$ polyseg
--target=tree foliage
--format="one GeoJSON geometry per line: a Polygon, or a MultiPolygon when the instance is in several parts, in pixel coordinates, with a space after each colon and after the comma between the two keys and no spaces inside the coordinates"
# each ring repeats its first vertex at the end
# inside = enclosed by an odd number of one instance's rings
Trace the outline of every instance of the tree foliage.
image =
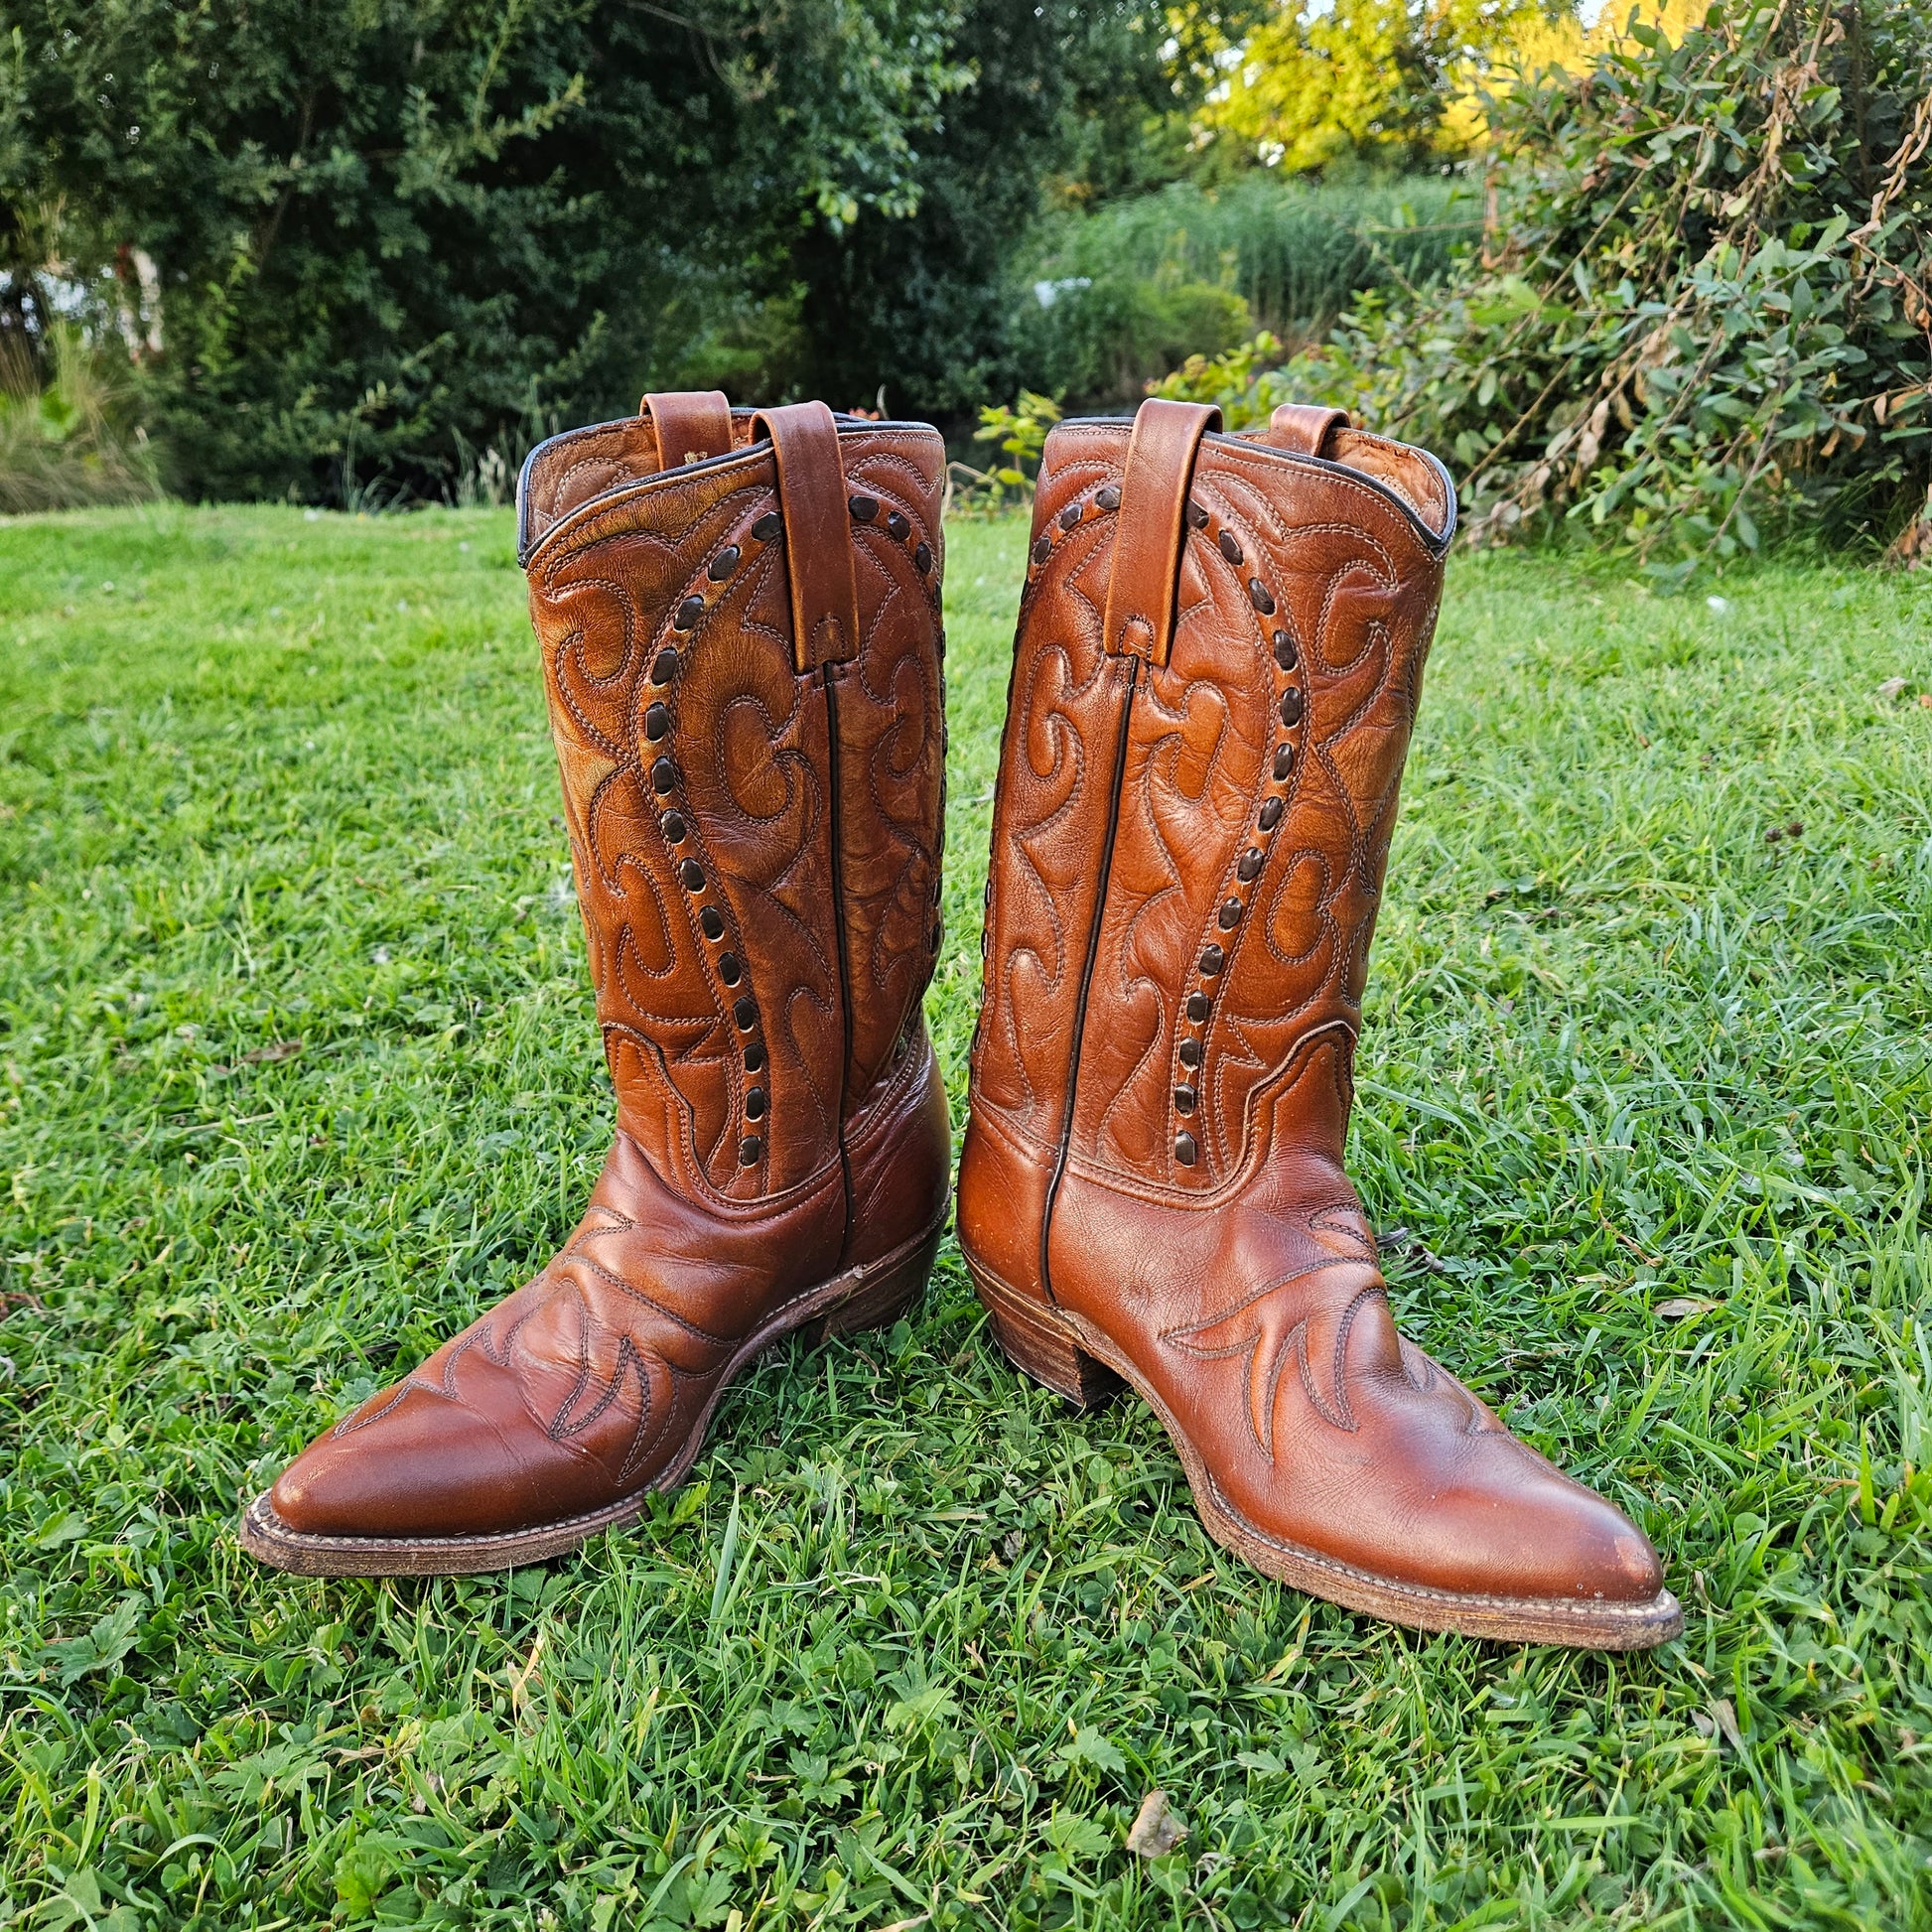
{"type": "Polygon", "coordinates": [[[647,383],[729,378],[759,397],[811,386],[855,402],[888,380],[903,407],[962,407],[981,378],[1001,378],[996,282],[1084,102],[1131,147],[1143,118],[1163,111],[1155,14],[1129,0],[1096,9],[1065,0],[713,0],[702,10],[621,0],[15,0],[0,77],[0,316],[38,335],[76,290],[107,298],[140,347],[178,487],[192,494],[355,494],[373,479],[417,494],[450,487],[464,446],[518,446],[552,420],[628,409],[647,383]]]}
{"type": "Polygon", "coordinates": [[[1532,23],[1574,12],[1574,0],[1277,0],[1244,39],[1221,39],[1207,50],[1215,75],[1196,118],[1204,137],[1233,144],[1242,163],[1251,157],[1291,172],[1317,171],[1344,160],[1390,168],[1409,168],[1461,151],[1468,144],[1469,126],[1451,116],[1454,105],[1532,23]]]}
{"type": "Polygon", "coordinates": [[[1321,349],[1248,384],[1198,362],[1174,380],[1175,390],[1227,394],[1230,409],[1252,416],[1286,393],[1323,396],[1451,457],[1476,536],[1493,536],[1564,513],[1621,534],[1664,577],[1683,575],[1699,557],[1757,546],[1762,525],[1801,517],[1836,532],[1895,530],[1923,497],[1932,472],[1932,15],[1874,0],[1725,0],[1674,46],[1648,28],[1578,74],[1549,73],[1488,103],[1512,159],[1497,168],[1484,242],[1440,289],[1365,297],[1321,349]]]}

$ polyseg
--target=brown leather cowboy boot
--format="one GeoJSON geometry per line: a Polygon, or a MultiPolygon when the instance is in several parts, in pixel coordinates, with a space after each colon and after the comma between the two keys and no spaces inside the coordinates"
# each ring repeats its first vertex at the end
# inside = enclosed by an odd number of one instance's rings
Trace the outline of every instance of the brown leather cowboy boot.
{"type": "Polygon", "coordinates": [[[960,1243],[1003,1347],[1016,1364],[1078,1404],[1124,1378],[1152,1404],[1173,1439],[1209,1533],[1260,1570],[1312,1594],[1422,1629],[1615,1648],[1655,1645],[1682,1627],[1650,1543],[1621,1513],[1510,1436],[1487,1407],[1395,1330],[1374,1241],[1342,1164],[1367,954],[1454,512],[1449,479],[1427,454],[1350,430],[1340,413],[1289,406],[1259,439],[1208,434],[1217,411],[1151,400],[1133,422],[1068,422],[1051,431],[1041,467],[995,812],[985,980],[957,1203],[960,1243]]]}
{"type": "Polygon", "coordinates": [[[519,490],[521,531],[604,1044],[618,1100],[617,1136],[583,1221],[543,1272],[316,1443],[245,1512],[243,1543],[264,1562],[307,1574],[473,1573],[543,1559],[639,1514],[648,1494],[682,1479],[727,1384],[763,1347],[797,1328],[823,1336],[893,1320],[922,1290],[945,1217],[949,1113],[920,1007],[939,943],[943,722],[939,588],[941,438],[926,426],[839,421],[820,403],[734,414],[721,395],[650,396],[640,417],[557,437],[531,455],[519,490]]]}

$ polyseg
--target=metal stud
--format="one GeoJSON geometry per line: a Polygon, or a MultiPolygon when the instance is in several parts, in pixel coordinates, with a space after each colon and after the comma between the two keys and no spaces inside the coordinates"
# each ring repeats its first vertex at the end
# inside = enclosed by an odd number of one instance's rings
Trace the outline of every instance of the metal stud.
{"type": "Polygon", "coordinates": [[[666,706],[661,702],[652,702],[647,708],[644,720],[645,737],[652,743],[662,739],[670,730],[670,715],[666,706]]]}
{"type": "Polygon", "coordinates": [[[1083,511],[1082,505],[1076,501],[1065,506],[1059,514],[1058,520],[1062,529],[1069,531],[1077,526],[1082,519],[1083,511]]]}
{"type": "Polygon", "coordinates": [[[1281,722],[1288,728],[1298,724],[1304,715],[1305,703],[1302,691],[1292,688],[1284,692],[1280,705],[1281,722]]]}
{"type": "Polygon", "coordinates": [[[1276,781],[1285,781],[1290,775],[1294,764],[1295,749],[1291,743],[1284,743],[1276,748],[1273,762],[1273,775],[1276,781]]]}
{"type": "Polygon", "coordinates": [[[922,574],[930,573],[933,563],[933,554],[928,544],[922,541],[914,548],[913,555],[914,567],[922,574]]]}
{"type": "Polygon", "coordinates": [[[737,545],[728,545],[710,562],[707,573],[712,581],[721,582],[729,578],[738,565],[742,553],[737,545]]]}
{"type": "Polygon", "coordinates": [[[869,523],[876,517],[879,505],[875,498],[864,494],[855,494],[849,498],[849,510],[854,519],[863,523],[869,523]]]}
{"type": "Polygon", "coordinates": [[[718,966],[720,977],[727,986],[736,986],[743,977],[742,963],[735,953],[728,951],[720,956],[718,966]]]}
{"type": "Polygon", "coordinates": [[[702,597],[694,595],[685,599],[678,607],[673,621],[674,628],[682,632],[693,628],[703,614],[705,608],[702,597]]]}
{"type": "Polygon", "coordinates": [[[1298,661],[1298,652],[1294,639],[1286,629],[1278,628],[1273,633],[1272,642],[1277,663],[1284,670],[1294,670],[1298,661]]]}
{"type": "Polygon", "coordinates": [[[777,511],[770,511],[761,516],[751,525],[749,534],[759,543],[769,543],[782,532],[782,517],[777,511]]]}
{"type": "Polygon", "coordinates": [[[1217,915],[1219,924],[1223,930],[1230,930],[1239,922],[1244,908],[1241,900],[1231,897],[1222,904],[1217,915]]]}
{"type": "Polygon", "coordinates": [[[1190,499],[1187,505],[1186,515],[1189,522],[1195,529],[1205,529],[1209,520],[1208,512],[1197,502],[1190,499]]]}
{"type": "Polygon", "coordinates": [[[651,681],[660,686],[667,684],[675,677],[679,663],[678,652],[673,646],[666,646],[657,653],[651,668],[651,681]]]}
{"type": "Polygon", "coordinates": [[[1189,1021],[1198,1024],[1204,1022],[1208,1017],[1211,1005],[1205,995],[1197,991],[1189,995],[1185,1005],[1185,1013],[1189,1021]]]}
{"type": "Polygon", "coordinates": [[[672,789],[676,781],[676,768],[670,758],[658,758],[651,766],[651,780],[654,790],[661,794],[672,789]]]}
{"type": "Polygon", "coordinates": [[[1186,1086],[1179,1086],[1174,1090],[1173,1099],[1176,1111],[1183,1115],[1191,1115],[1196,1104],[1197,1094],[1193,1088],[1186,1086]]]}
{"type": "Polygon", "coordinates": [[[736,1023],[742,1032],[750,1033],[757,1026],[758,1014],[755,1000],[748,995],[737,1000],[734,1009],[734,1016],[736,1023]]]}
{"type": "Polygon", "coordinates": [[[1041,535],[1034,544],[1032,550],[1032,560],[1036,565],[1042,565],[1049,557],[1051,550],[1051,542],[1047,536],[1041,535]]]}
{"type": "Polygon", "coordinates": [[[1250,882],[1260,873],[1264,862],[1264,855],[1259,848],[1252,847],[1244,852],[1237,866],[1237,877],[1244,882],[1250,882]]]}
{"type": "Polygon", "coordinates": [[[750,1119],[757,1120],[763,1116],[766,1106],[766,1094],[761,1087],[752,1087],[747,1092],[745,1100],[745,1112],[750,1119]]]}
{"type": "Polygon", "coordinates": [[[909,534],[910,526],[905,516],[897,510],[894,510],[889,513],[887,520],[887,528],[890,535],[896,540],[902,541],[909,534]]]}
{"type": "Polygon", "coordinates": [[[1249,597],[1256,611],[1262,615],[1269,616],[1275,612],[1276,604],[1272,595],[1259,579],[1251,579],[1248,586],[1249,597]]]}
{"type": "Polygon", "coordinates": [[[660,829],[667,842],[674,846],[682,843],[687,834],[688,828],[682,815],[675,811],[665,812],[660,822],[660,829]]]}
{"type": "Polygon", "coordinates": [[[741,1166],[752,1167],[758,1164],[762,1154],[762,1142],[759,1135],[749,1135],[741,1143],[738,1157],[741,1166]]]}
{"type": "Polygon", "coordinates": [[[746,1043],[744,1050],[744,1063],[748,1070],[756,1072],[763,1066],[765,1058],[764,1050],[761,1044],[756,1041],[746,1043]]]}
{"type": "Polygon", "coordinates": [[[700,926],[706,938],[715,941],[723,936],[725,928],[723,916],[715,906],[707,905],[700,912],[700,926]]]}
{"type": "Polygon", "coordinates": [[[1239,543],[1231,531],[1223,529],[1218,538],[1218,545],[1224,558],[1232,565],[1239,566],[1244,560],[1244,554],[1239,543]]]}
{"type": "Polygon", "coordinates": [[[1174,1158],[1180,1165],[1191,1168],[1196,1163],[1198,1152],[1194,1137],[1184,1131],[1176,1135],[1173,1148],[1174,1158]]]}
{"type": "Polygon", "coordinates": [[[1278,798],[1269,798],[1263,805],[1258,816],[1259,829],[1264,833],[1272,831],[1281,819],[1283,811],[1283,802],[1278,798]]]}
{"type": "Polygon", "coordinates": [[[1203,976],[1211,978],[1219,974],[1225,962],[1222,950],[1218,945],[1210,944],[1205,949],[1198,960],[1198,969],[1203,976]]]}
{"type": "Polygon", "coordinates": [[[1106,484],[1096,492],[1095,503],[1102,511],[1113,511],[1118,509],[1121,498],[1120,488],[1113,484],[1106,484]]]}
{"type": "Polygon", "coordinates": [[[1178,1049],[1178,1056],[1180,1063],[1191,1068],[1199,1066],[1202,1056],[1201,1044],[1198,1040],[1190,1038],[1181,1042],[1178,1049]]]}
{"type": "Polygon", "coordinates": [[[680,882],[687,891],[695,894],[704,891],[706,881],[702,868],[696,861],[686,859],[681,865],[679,871],[680,882]]]}

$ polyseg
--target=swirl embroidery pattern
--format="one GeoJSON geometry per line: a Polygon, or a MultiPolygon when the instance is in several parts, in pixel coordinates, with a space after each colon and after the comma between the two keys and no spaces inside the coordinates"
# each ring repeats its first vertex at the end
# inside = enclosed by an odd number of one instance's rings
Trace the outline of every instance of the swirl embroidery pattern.
{"type": "Polygon", "coordinates": [[[616,508],[548,568],[533,587],[598,1007],[623,1123],[680,1175],[740,1199],[792,1186],[834,1157],[841,1088],[838,973],[824,911],[832,893],[825,696],[792,669],[781,537],[769,487],[740,476],[679,484],[675,503],[654,502],[650,528],[627,527],[616,508]]]}

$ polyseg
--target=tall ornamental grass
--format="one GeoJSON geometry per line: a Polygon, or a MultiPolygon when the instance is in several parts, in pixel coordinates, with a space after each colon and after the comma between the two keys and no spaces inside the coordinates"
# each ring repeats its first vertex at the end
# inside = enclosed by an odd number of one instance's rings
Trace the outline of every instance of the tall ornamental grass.
{"type": "Polygon", "coordinates": [[[1086,212],[1061,212],[1046,223],[1022,265],[1016,345],[1029,385],[1078,401],[1137,399],[1146,380],[1166,376],[1191,352],[1218,355],[1261,329],[1295,344],[1321,335],[1366,289],[1418,289],[1446,273],[1454,250],[1480,234],[1481,196],[1456,178],[1438,175],[1359,183],[1317,183],[1257,171],[1216,190],[1182,182],[1086,212]]]}

